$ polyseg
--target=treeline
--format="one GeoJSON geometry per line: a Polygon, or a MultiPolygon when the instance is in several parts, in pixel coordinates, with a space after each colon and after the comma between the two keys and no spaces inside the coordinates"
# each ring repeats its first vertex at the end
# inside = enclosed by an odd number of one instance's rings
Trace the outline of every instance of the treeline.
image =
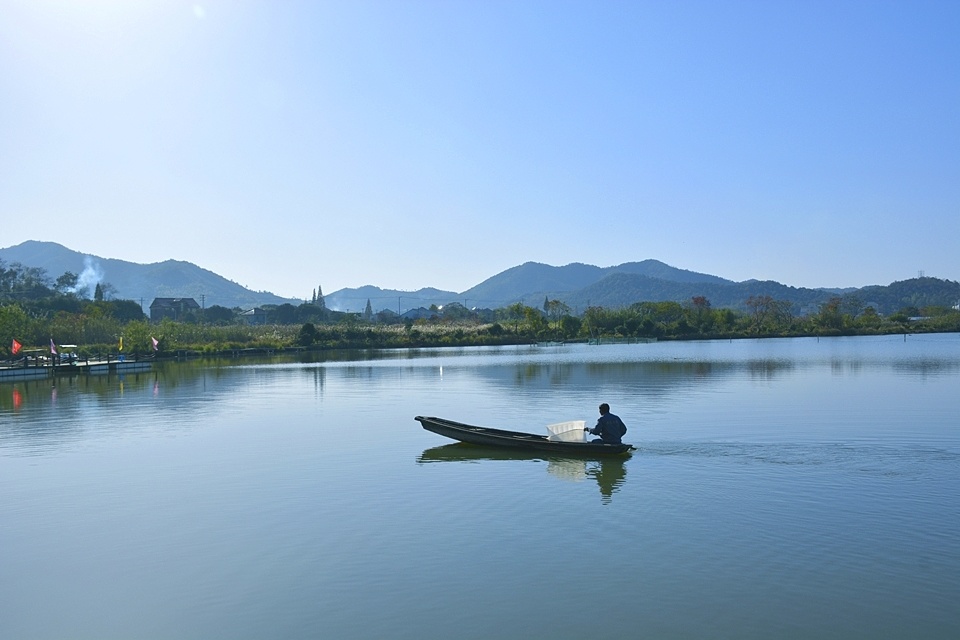
{"type": "Polygon", "coordinates": [[[799,316],[793,314],[791,303],[756,295],[745,302],[746,311],[713,307],[705,297],[695,297],[686,304],[671,302],[639,302],[622,309],[589,308],[580,316],[573,315],[563,302],[547,299],[541,309],[519,304],[491,311],[475,312],[455,304],[442,308],[432,307],[430,316],[414,320],[393,318],[364,318],[359,314],[343,314],[334,322],[306,322],[292,335],[287,335],[291,345],[307,348],[382,348],[460,345],[494,345],[557,341],[584,341],[608,339],[645,339],[674,340],[767,337],[824,336],[935,332],[960,332],[960,311],[949,307],[904,308],[898,313],[884,317],[849,296],[833,296],[814,314],[799,316]]]}
{"type": "Polygon", "coordinates": [[[696,296],[687,304],[672,302],[639,302],[619,311],[592,307],[584,313],[581,333],[592,337],[625,337],[671,339],[703,339],[745,337],[785,337],[811,335],[861,335],[915,332],[947,332],[960,331],[960,311],[949,307],[905,308],[889,316],[881,316],[871,307],[864,307],[855,299],[843,296],[834,296],[821,305],[817,313],[798,316],[793,314],[791,303],[764,296],[751,296],[745,303],[746,311],[727,309],[714,309],[706,298],[696,296]]]}
{"type": "Polygon", "coordinates": [[[389,348],[455,345],[495,345],[553,341],[584,341],[600,339],[713,339],[718,338],[937,332],[960,332],[960,310],[946,306],[906,307],[885,317],[854,295],[833,296],[820,306],[816,313],[797,314],[790,302],[764,295],[747,298],[741,309],[715,308],[705,296],[695,296],[686,302],[640,302],[618,309],[591,307],[577,315],[562,301],[545,299],[541,309],[518,303],[499,309],[471,310],[457,303],[420,311],[415,319],[388,312],[345,313],[329,310],[316,301],[297,306],[287,304],[265,308],[264,324],[245,323],[239,310],[213,306],[175,321],[168,318],[156,323],[148,321],[139,304],[128,300],[109,300],[110,285],[97,286],[91,299],[86,299],[75,275],[68,272],[52,283],[41,270],[0,264],[0,356],[10,358],[14,339],[26,349],[47,348],[50,343],[79,345],[78,354],[84,356],[119,352],[122,337],[124,353],[164,355],[183,351],[210,353],[248,349],[280,349],[389,348]]]}

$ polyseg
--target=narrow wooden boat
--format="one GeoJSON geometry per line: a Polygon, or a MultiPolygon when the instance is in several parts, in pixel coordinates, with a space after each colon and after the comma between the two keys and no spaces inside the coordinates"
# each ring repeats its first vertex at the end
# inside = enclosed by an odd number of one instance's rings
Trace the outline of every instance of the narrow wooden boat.
{"type": "Polygon", "coordinates": [[[427,430],[458,441],[478,445],[493,447],[504,447],[517,450],[547,452],[562,455],[627,455],[636,448],[629,444],[612,444],[585,442],[572,442],[551,440],[546,436],[471,425],[436,417],[415,416],[415,419],[427,430]]]}

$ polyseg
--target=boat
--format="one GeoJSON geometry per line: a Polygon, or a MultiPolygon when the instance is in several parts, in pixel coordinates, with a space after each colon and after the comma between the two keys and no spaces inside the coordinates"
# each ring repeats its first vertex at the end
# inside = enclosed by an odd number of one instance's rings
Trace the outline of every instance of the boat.
{"type": "Polygon", "coordinates": [[[529,452],[543,452],[571,456],[628,455],[636,448],[627,443],[615,444],[553,440],[546,436],[466,424],[442,418],[434,417],[416,416],[415,420],[426,430],[461,442],[489,447],[502,447],[529,452]]]}

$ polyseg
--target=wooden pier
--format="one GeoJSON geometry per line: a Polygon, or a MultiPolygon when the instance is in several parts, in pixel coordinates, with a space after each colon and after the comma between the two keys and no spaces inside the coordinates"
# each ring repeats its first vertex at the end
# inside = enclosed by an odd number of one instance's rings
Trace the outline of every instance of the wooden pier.
{"type": "Polygon", "coordinates": [[[152,370],[154,360],[142,360],[108,359],[106,360],[79,360],[67,363],[32,362],[28,360],[18,366],[0,366],[0,382],[42,379],[57,376],[67,376],[80,374],[89,375],[103,375],[107,374],[140,372],[152,370]]]}

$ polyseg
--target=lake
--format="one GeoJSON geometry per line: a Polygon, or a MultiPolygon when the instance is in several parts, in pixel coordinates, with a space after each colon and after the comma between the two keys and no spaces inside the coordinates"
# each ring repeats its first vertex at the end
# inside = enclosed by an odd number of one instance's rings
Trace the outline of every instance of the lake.
{"type": "Polygon", "coordinates": [[[26,639],[97,638],[865,638],[958,638],[960,625],[960,335],[779,339],[617,345],[442,349],[316,354],[304,358],[161,362],[150,372],[0,384],[0,637],[26,639]],[[434,415],[474,424],[540,433],[551,423],[579,419],[594,423],[599,402],[608,402],[630,429],[625,439],[640,448],[627,459],[575,460],[491,453],[448,441],[422,429],[413,416],[434,415]]]}

